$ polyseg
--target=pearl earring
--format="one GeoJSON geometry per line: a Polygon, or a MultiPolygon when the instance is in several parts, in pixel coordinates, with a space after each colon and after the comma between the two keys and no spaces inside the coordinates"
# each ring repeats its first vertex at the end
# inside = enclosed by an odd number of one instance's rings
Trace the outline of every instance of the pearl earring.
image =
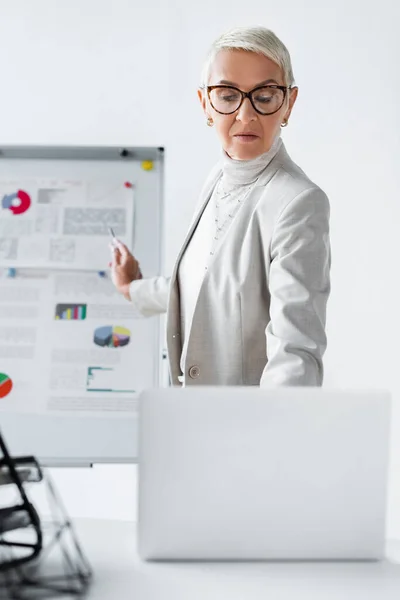
{"type": "Polygon", "coordinates": [[[212,127],[213,125],[213,121],[211,117],[208,117],[206,122],[209,127],[212,127]]]}
{"type": "Polygon", "coordinates": [[[282,122],[281,126],[282,128],[288,126],[288,121],[286,120],[282,122]]]}

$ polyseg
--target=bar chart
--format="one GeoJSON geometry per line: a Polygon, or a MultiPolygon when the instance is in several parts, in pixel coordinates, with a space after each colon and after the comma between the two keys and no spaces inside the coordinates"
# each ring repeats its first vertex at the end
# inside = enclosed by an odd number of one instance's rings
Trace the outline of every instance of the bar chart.
{"type": "Polygon", "coordinates": [[[82,320],[86,319],[87,308],[87,304],[56,304],[55,319],[58,320],[82,320]]]}

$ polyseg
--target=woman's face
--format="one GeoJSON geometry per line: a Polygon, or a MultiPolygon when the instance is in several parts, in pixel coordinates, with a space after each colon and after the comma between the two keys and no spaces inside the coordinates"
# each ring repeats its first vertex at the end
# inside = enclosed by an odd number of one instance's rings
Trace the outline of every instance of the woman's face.
{"type": "MultiPolygon", "coordinates": [[[[227,115],[218,113],[210,103],[206,89],[199,91],[199,96],[202,106],[207,118],[211,118],[224,149],[231,158],[241,160],[248,160],[257,157],[269,150],[279,132],[282,122],[288,119],[297,96],[297,88],[293,88],[287,95],[282,107],[273,115],[261,115],[253,107],[249,98],[245,98],[240,108],[232,114],[227,115]]],[[[208,85],[230,85],[246,92],[263,85],[285,85],[283,75],[279,66],[263,55],[242,50],[221,50],[217,55],[211,68],[208,85]]]]}

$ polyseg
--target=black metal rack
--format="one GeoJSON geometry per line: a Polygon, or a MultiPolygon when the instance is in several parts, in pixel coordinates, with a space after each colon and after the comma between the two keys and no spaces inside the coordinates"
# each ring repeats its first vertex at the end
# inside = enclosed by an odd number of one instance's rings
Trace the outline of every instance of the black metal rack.
{"type": "Polygon", "coordinates": [[[0,584],[1,598],[20,600],[52,598],[59,595],[81,595],[89,585],[92,577],[92,571],[79,543],[71,521],[49,474],[44,472],[34,456],[12,457],[0,432],[0,449],[2,456],[0,460],[0,486],[12,486],[16,493],[16,501],[12,504],[0,509],[0,584]],[[34,483],[45,484],[51,516],[49,521],[42,520],[29,498],[26,487],[34,483]],[[56,564],[50,562],[53,557],[56,564]]]}

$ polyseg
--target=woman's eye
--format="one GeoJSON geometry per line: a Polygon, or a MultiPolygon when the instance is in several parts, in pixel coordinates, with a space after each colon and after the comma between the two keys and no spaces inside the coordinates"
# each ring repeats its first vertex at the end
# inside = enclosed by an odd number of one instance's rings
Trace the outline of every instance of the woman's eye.
{"type": "Polygon", "coordinates": [[[257,96],[255,99],[256,102],[261,102],[259,103],[267,104],[271,102],[272,101],[272,97],[270,96],[257,96]]]}
{"type": "Polygon", "coordinates": [[[237,101],[238,97],[237,95],[226,95],[222,97],[222,100],[225,102],[232,102],[237,101]]]}

